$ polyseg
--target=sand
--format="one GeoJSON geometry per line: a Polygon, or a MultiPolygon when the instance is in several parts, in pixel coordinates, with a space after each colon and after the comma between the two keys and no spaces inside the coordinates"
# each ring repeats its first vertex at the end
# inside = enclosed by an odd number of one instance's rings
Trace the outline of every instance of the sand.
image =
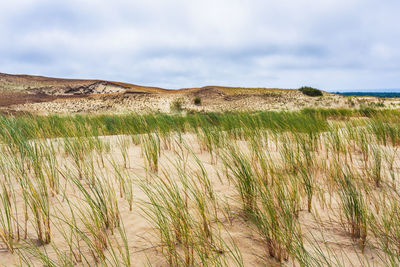
{"type": "MultiPolygon", "coordinates": [[[[270,266],[277,265],[274,259],[269,258],[262,244],[262,240],[252,225],[241,216],[239,199],[234,187],[224,176],[221,161],[212,164],[210,154],[201,150],[195,136],[190,134],[185,134],[184,139],[194,153],[200,160],[204,166],[211,181],[221,207],[230,206],[229,212],[220,212],[220,218],[242,255],[245,266],[270,266]]],[[[134,201],[133,211],[129,211],[129,204],[123,199],[119,198],[118,203],[122,220],[126,230],[133,266],[142,266],[149,262],[154,266],[168,266],[160,251],[158,236],[152,226],[145,218],[141,209],[142,203],[146,198],[145,194],[139,189],[138,182],[148,179],[140,145],[130,144],[128,151],[129,161],[124,171],[136,180],[134,187],[134,201]]],[[[313,209],[311,214],[304,209],[300,211],[300,219],[303,235],[307,238],[314,239],[315,243],[322,247],[328,246],[337,255],[346,255],[343,259],[344,265],[352,264],[360,266],[359,256],[362,255],[358,245],[358,241],[352,240],[348,232],[344,229],[338,216],[339,210],[337,201],[333,198],[331,208],[323,207],[317,197],[313,203],[313,209]]],[[[105,159],[114,159],[122,169],[124,165],[118,143],[124,139],[130,140],[130,137],[122,136],[113,136],[109,137],[102,137],[103,141],[110,144],[111,152],[105,155],[105,159]]],[[[160,158],[160,170],[169,170],[172,177],[178,173],[172,164],[176,161],[179,155],[173,150],[167,150],[163,149],[160,158]]],[[[16,255],[12,255],[0,243],[0,265],[11,266],[18,263],[16,255]]],[[[52,214],[57,215],[63,213],[68,214],[64,200],[60,195],[52,197],[52,214]]],[[[379,260],[374,253],[372,241],[366,248],[363,255],[371,265],[379,265],[379,260]]],[[[61,150],[57,155],[57,159],[64,169],[69,168],[73,165],[72,159],[64,155],[61,150]]],[[[53,226],[52,243],[59,247],[65,246],[63,239],[53,226]]],[[[97,167],[95,171],[104,173],[108,177],[112,177],[114,173],[111,164],[106,160],[105,168],[97,167]]],[[[79,205],[76,194],[71,185],[67,185],[65,190],[67,198],[79,205]]],[[[270,148],[271,155],[278,157],[278,153],[271,141],[270,148]]],[[[188,160],[188,167],[196,169],[192,155],[188,160]]],[[[36,238],[30,225],[29,238],[36,238]]],[[[329,198],[329,191],[319,197],[329,198]]],[[[294,266],[290,259],[285,265],[294,266]]],[[[321,160],[326,159],[327,155],[320,155],[321,160]]],[[[45,246],[51,251],[50,245],[45,246]]],[[[59,142],[56,139],[51,142],[59,142]]],[[[163,172],[159,171],[160,176],[163,172]]]]}

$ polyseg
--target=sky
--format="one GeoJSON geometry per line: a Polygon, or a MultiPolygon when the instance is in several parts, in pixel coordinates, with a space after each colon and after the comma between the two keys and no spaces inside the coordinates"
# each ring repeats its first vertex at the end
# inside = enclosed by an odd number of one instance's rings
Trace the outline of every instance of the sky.
{"type": "Polygon", "coordinates": [[[400,29],[399,22],[400,0],[193,0],[17,0],[0,2],[0,72],[15,74],[29,74],[55,77],[104,79],[173,89],[211,85],[252,87],[296,88],[305,85],[327,90],[340,91],[359,89],[377,89],[400,88],[400,29]]]}

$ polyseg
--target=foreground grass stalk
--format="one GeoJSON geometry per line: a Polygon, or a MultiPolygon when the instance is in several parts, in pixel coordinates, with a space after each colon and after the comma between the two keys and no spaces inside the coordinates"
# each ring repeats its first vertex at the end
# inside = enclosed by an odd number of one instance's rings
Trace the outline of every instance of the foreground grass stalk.
{"type": "Polygon", "coordinates": [[[355,182],[357,178],[351,171],[345,170],[340,173],[336,178],[339,191],[340,201],[341,207],[345,217],[347,221],[347,226],[352,237],[352,238],[360,240],[360,245],[363,251],[365,246],[366,242],[368,226],[368,210],[363,196],[355,182]]]}
{"type": "Polygon", "coordinates": [[[156,173],[158,172],[158,167],[159,157],[161,152],[160,147],[160,139],[158,135],[159,134],[147,134],[143,136],[142,137],[141,141],[142,147],[142,152],[144,156],[145,160],[145,164],[146,166],[151,172],[156,173]]]}

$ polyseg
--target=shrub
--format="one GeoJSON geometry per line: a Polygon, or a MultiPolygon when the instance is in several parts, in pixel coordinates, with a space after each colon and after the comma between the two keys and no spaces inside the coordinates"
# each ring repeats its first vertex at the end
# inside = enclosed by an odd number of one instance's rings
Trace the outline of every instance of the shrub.
{"type": "Polygon", "coordinates": [[[181,112],[183,110],[182,105],[183,105],[182,103],[182,99],[180,98],[176,98],[178,99],[173,100],[170,105],[170,110],[174,112],[181,112]]]}
{"type": "Polygon", "coordinates": [[[197,105],[201,105],[201,98],[199,97],[195,97],[194,100],[194,104],[197,105]]]}
{"type": "Polygon", "coordinates": [[[304,86],[299,89],[299,91],[300,91],[305,95],[313,97],[317,96],[321,96],[323,95],[321,90],[314,88],[306,86],[304,86]]]}

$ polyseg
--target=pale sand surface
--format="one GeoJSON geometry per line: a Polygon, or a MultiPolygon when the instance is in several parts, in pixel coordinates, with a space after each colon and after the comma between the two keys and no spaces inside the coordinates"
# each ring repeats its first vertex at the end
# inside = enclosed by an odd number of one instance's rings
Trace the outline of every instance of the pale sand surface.
{"type": "MultiPolygon", "coordinates": [[[[119,140],[127,139],[130,143],[131,137],[122,136],[112,136],[110,137],[101,137],[103,141],[110,144],[111,152],[105,155],[105,168],[96,163],[96,172],[103,172],[105,177],[114,177],[114,171],[107,159],[115,160],[124,172],[135,180],[134,191],[134,204],[133,211],[129,211],[129,206],[126,200],[119,198],[118,203],[122,220],[127,233],[133,266],[142,266],[149,262],[154,266],[168,266],[160,253],[159,242],[156,232],[142,214],[141,207],[141,202],[146,199],[145,194],[140,190],[138,183],[147,179],[150,184],[152,179],[147,178],[144,161],[140,145],[133,145],[131,142],[128,149],[129,161],[125,170],[123,160],[118,144],[119,140]]],[[[229,214],[220,211],[219,217],[242,254],[245,266],[273,266],[278,264],[267,256],[259,236],[252,225],[240,216],[240,205],[238,196],[234,187],[224,176],[222,170],[223,165],[220,160],[215,164],[211,163],[210,153],[201,151],[196,136],[189,134],[184,134],[184,141],[203,164],[211,181],[221,207],[230,206],[229,214]]],[[[334,197],[330,208],[322,207],[316,196],[313,206],[313,210],[311,214],[304,210],[300,211],[300,219],[303,235],[313,239],[322,247],[326,245],[338,255],[346,255],[343,259],[346,266],[351,263],[356,266],[360,265],[359,256],[361,252],[358,246],[358,242],[353,240],[341,225],[338,215],[338,205],[334,197]]],[[[172,166],[178,158],[175,149],[162,149],[160,160],[160,170],[169,170],[171,177],[177,176],[177,170],[172,166]]],[[[68,214],[67,206],[62,196],[60,195],[51,198],[52,206],[52,214],[57,215],[61,213],[68,214]]],[[[7,266],[18,264],[17,258],[0,245],[0,265],[7,266]]],[[[64,155],[61,146],[57,156],[58,162],[63,169],[70,168],[73,164],[71,158],[64,155]]],[[[380,263],[372,249],[372,245],[368,244],[365,250],[364,255],[371,265],[380,263]]],[[[76,192],[71,184],[67,184],[65,190],[67,199],[80,205],[76,192]]],[[[65,246],[63,239],[53,225],[52,243],[59,247],[65,246]]],[[[272,157],[280,157],[272,141],[269,149],[272,157]]],[[[188,168],[196,169],[193,158],[189,155],[188,168]]],[[[321,162],[326,161],[327,156],[322,151],[318,158],[321,162]]],[[[179,142],[175,136],[173,146],[178,150],[179,142]]],[[[329,190],[325,189],[322,196],[329,198],[329,190]]],[[[29,236],[35,238],[34,232],[30,225],[29,236]]],[[[294,266],[290,261],[283,264],[290,266],[294,266]]],[[[51,245],[46,245],[49,250],[51,255],[51,245]]],[[[228,239],[227,233],[221,234],[228,239]]],[[[243,142],[243,150],[247,150],[243,142]]],[[[159,170],[159,176],[164,175],[159,170]]],[[[98,163],[98,158],[94,161],[98,163]]],[[[320,177],[322,182],[324,177],[320,177]]]]}
{"type": "Polygon", "coordinates": [[[50,102],[38,103],[31,103],[13,106],[9,108],[19,112],[26,112],[44,115],[55,114],[87,113],[110,114],[136,113],[171,112],[172,103],[177,100],[181,101],[183,111],[190,112],[256,111],[266,111],[270,110],[281,111],[289,111],[300,110],[306,108],[357,108],[366,107],[395,109],[399,107],[400,103],[399,99],[395,98],[389,99],[383,99],[372,97],[357,97],[351,98],[333,94],[325,93],[324,97],[308,97],[296,90],[287,90],[282,92],[278,90],[267,90],[263,93],[247,93],[230,95],[228,94],[214,94],[208,90],[206,94],[200,94],[201,101],[201,105],[194,105],[194,99],[197,94],[185,93],[142,94],[132,95],[102,95],[85,98],[69,99],[58,99],[50,102]]]}

